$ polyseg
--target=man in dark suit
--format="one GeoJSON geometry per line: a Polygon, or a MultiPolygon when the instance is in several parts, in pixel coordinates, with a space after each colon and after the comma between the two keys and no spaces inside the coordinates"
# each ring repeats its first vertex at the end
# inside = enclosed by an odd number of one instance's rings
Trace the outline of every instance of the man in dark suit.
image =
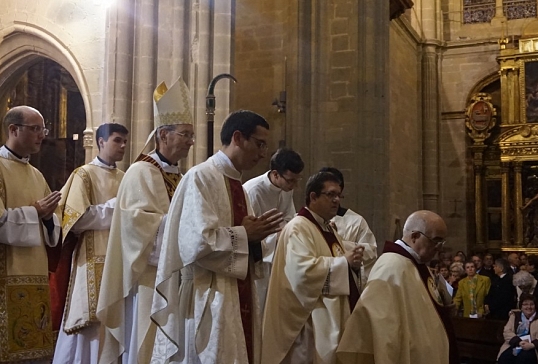
{"type": "Polygon", "coordinates": [[[510,265],[510,268],[511,272],[515,274],[515,273],[519,272],[520,268],[519,270],[520,263],[519,256],[517,253],[513,252],[508,255],[508,261],[510,265]]]}
{"type": "Polygon", "coordinates": [[[495,260],[493,267],[496,275],[492,279],[491,287],[488,294],[485,299],[485,310],[487,314],[487,318],[492,319],[507,320],[510,310],[515,307],[517,300],[517,296],[516,289],[512,283],[512,275],[507,273],[510,269],[510,265],[507,260],[501,258],[495,260]]]}
{"type": "Polygon", "coordinates": [[[476,254],[471,257],[471,260],[475,263],[476,269],[476,273],[481,275],[486,276],[491,279],[495,276],[493,269],[489,270],[484,269],[483,262],[483,261],[480,255],[476,254]]]}

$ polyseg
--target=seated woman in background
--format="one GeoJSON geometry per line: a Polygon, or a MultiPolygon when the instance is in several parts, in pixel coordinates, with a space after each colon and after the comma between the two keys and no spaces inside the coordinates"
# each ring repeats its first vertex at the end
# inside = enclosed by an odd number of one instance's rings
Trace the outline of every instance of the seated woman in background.
{"type": "Polygon", "coordinates": [[[538,323],[535,322],[536,314],[535,297],[526,293],[522,293],[520,300],[520,307],[521,311],[512,311],[508,321],[504,328],[503,334],[505,341],[500,350],[498,358],[498,364],[538,364],[536,349],[538,346],[538,323]]]}

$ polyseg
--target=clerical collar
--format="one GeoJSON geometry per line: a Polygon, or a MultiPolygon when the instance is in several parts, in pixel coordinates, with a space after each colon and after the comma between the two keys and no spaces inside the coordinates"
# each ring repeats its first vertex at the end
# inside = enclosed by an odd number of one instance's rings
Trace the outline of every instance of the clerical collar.
{"type": "Polygon", "coordinates": [[[241,179],[242,173],[236,169],[233,163],[229,157],[221,150],[220,150],[212,156],[214,163],[218,166],[220,166],[224,174],[231,178],[239,180],[241,179]]]}
{"type": "Polygon", "coordinates": [[[419,255],[404,241],[400,239],[401,240],[398,240],[394,243],[405,249],[409,254],[413,256],[417,263],[422,264],[425,262],[422,262],[419,255]]]}
{"type": "Polygon", "coordinates": [[[98,156],[97,156],[89,163],[103,168],[112,170],[116,169],[116,165],[110,165],[108,164],[98,156]]]}
{"type": "Polygon", "coordinates": [[[312,215],[318,224],[324,229],[328,230],[330,230],[326,227],[329,226],[330,222],[325,220],[320,216],[307,207],[305,207],[312,215]]]}
{"type": "Polygon", "coordinates": [[[157,150],[155,150],[156,153],[161,160],[162,162],[166,163],[171,166],[178,166],[178,163],[173,164],[167,159],[157,150]]]}
{"type": "Polygon", "coordinates": [[[270,175],[271,171],[268,171],[266,174],[267,179],[265,180],[268,182],[267,184],[270,189],[271,190],[275,192],[283,192],[283,190],[279,187],[275,185],[274,184],[271,179],[270,175]]]}
{"type": "Polygon", "coordinates": [[[109,164],[98,156],[96,156],[96,158],[102,165],[100,166],[107,168],[112,169],[116,168],[116,163],[115,163],[112,165],[109,164]]]}
{"type": "Polygon", "coordinates": [[[4,144],[0,150],[0,152],[1,156],[7,159],[10,159],[18,161],[22,163],[29,163],[29,156],[23,157],[22,157],[5,145],[4,144]]]}

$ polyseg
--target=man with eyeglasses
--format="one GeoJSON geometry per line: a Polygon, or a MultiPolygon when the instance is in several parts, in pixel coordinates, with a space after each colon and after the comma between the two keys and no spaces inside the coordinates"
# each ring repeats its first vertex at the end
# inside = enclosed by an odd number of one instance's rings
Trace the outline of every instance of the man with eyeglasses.
{"type": "MultiPolygon", "coordinates": [[[[376,240],[366,221],[362,216],[350,209],[342,206],[342,199],[341,197],[337,215],[331,220],[335,223],[338,233],[342,238],[345,244],[348,244],[360,246],[364,249],[361,269],[358,277],[360,281],[359,283],[361,290],[365,287],[369,274],[377,258],[377,245],[376,240]]],[[[322,167],[319,172],[329,172],[335,174],[341,182],[340,186],[343,194],[344,188],[344,177],[339,169],[331,167],[322,167]]]]}
{"type": "Polygon", "coordinates": [[[306,185],[306,204],[281,232],[276,249],[268,292],[263,324],[262,347],[262,363],[335,363],[337,346],[346,321],[359,297],[359,288],[356,282],[356,273],[361,264],[363,247],[355,247],[347,251],[342,241],[332,228],[330,221],[337,213],[341,194],[340,181],[333,173],[320,172],[310,177],[306,185]]]}
{"type": "Polygon", "coordinates": [[[367,285],[351,316],[348,321],[337,351],[338,359],[344,363],[388,363],[411,364],[421,363],[436,364],[460,364],[454,331],[452,326],[450,302],[438,291],[434,277],[427,266],[444,244],[447,233],[446,224],[440,216],[431,211],[421,210],[411,214],[404,223],[403,237],[395,242],[386,242],[383,254],[378,258],[371,271],[367,285]]]}
{"type": "Polygon", "coordinates": [[[189,90],[182,79],[178,79],[169,89],[163,81],[154,92],[154,128],[136,162],[129,167],[118,189],[116,207],[113,214],[97,307],[97,318],[104,327],[105,331],[100,347],[99,363],[117,363],[118,357],[123,364],[150,362],[157,328],[150,318],[157,266],[165,223],[168,217],[170,202],[182,176],[178,163],[182,159],[186,158],[194,142],[194,132],[190,101],[189,90]],[[147,155],[143,153],[149,141],[154,135],[156,148],[147,155]]]}
{"type": "Polygon", "coordinates": [[[56,273],[51,274],[51,287],[53,287],[53,323],[55,331],[60,329],[53,363],[97,363],[100,324],[96,317],[96,310],[102,271],[109,236],[109,232],[117,194],[124,172],[116,168],[116,163],[123,159],[127,142],[128,131],[125,126],[115,123],[103,123],[96,129],[95,137],[99,154],[89,163],[76,169],[70,176],[62,190],[62,199],[58,205],[62,215],[62,252],[56,273]]]}
{"type": "Polygon", "coordinates": [[[152,310],[152,318],[159,326],[160,330],[155,344],[153,360],[159,362],[219,364],[224,363],[260,363],[261,317],[254,282],[260,276],[263,253],[263,238],[279,231],[282,220],[282,213],[272,209],[259,215],[253,213],[247,196],[241,182],[242,171],[251,169],[266,155],[269,132],[269,125],[263,117],[251,111],[240,110],[232,113],[225,120],[220,133],[222,149],[204,162],[192,168],[185,174],[171,203],[157,276],[155,297],[152,310]]]}
{"type": "MultiPolygon", "coordinates": [[[[263,174],[248,181],[243,184],[249,198],[254,214],[258,216],[274,208],[283,213],[283,218],[282,227],[294,217],[296,210],[293,201],[293,191],[302,179],[301,173],[304,167],[304,163],[298,153],[288,148],[281,148],[271,157],[270,166],[270,170],[263,174]]],[[[272,234],[265,239],[267,249],[267,253],[263,260],[264,278],[256,280],[256,287],[260,301],[261,313],[264,309],[273,256],[278,234],[272,234]]]]}
{"type": "Polygon", "coordinates": [[[0,259],[2,263],[0,269],[0,303],[2,342],[0,346],[0,358],[8,362],[29,361],[36,363],[49,363],[53,353],[53,338],[50,306],[51,308],[48,274],[49,270],[46,247],[55,247],[59,239],[60,222],[54,212],[62,195],[57,191],[51,192],[42,174],[29,163],[30,155],[39,152],[43,140],[47,132],[44,126],[44,119],[38,110],[27,106],[18,106],[9,110],[4,117],[3,127],[8,139],[0,149],[0,259]]]}

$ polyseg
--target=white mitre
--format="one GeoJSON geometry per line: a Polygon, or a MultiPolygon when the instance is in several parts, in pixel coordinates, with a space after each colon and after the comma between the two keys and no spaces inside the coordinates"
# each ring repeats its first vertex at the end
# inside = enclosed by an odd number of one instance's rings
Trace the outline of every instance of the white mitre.
{"type": "Polygon", "coordinates": [[[148,145],[150,141],[159,127],[168,125],[193,124],[192,110],[188,87],[180,76],[169,89],[165,82],[161,82],[156,88],[153,95],[154,113],[154,128],[150,134],[140,154],[141,155],[148,145]]]}

